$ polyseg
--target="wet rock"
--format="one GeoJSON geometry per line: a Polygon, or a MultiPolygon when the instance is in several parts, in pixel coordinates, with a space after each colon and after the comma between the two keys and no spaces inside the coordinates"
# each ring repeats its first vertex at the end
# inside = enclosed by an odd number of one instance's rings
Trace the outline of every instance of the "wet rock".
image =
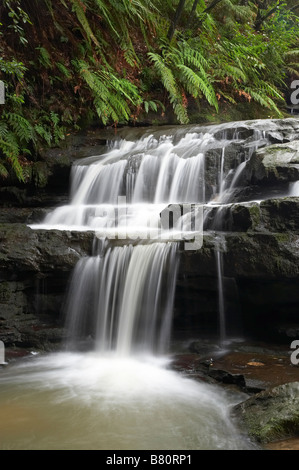
{"type": "Polygon", "coordinates": [[[215,380],[224,384],[227,384],[236,385],[242,389],[245,388],[246,385],[244,377],[242,374],[232,374],[224,370],[216,369],[215,368],[211,366],[208,371],[207,374],[215,380]]]}
{"type": "Polygon", "coordinates": [[[295,181],[299,180],[299,141],[296,140],[288,143],[272,145],[262,149],[257,150],[247,164],[243,174],[243,177],[247,184],[261,184],[272,185],[295,181]]]}
{"type": "Polygon", "coordinates": [[[292,382],[263,391],[234,407],[234,414],[237,418],[242,428],[248,432],[249,436],[261,443],[265,443],[284,438],[299,436],[299,382],[292,382]]]}
{"type": "Polygon", "coordinates": [[[61,327],[63,323],[62,308],[69,279],[73,268],[79,259],[90,254],[93,237],[93,233],[66,232],[54,231],[33,230],[22,224],[0,224],[0,338],[7,346],[16,345],[26,347],[31,346],[50,349],[50,345],[56,345],[63,339],[63,331],[61,327]]]}
{"type": "MultiPolygon", "coordinates": [[[[233,232],[221,233],[223,247],[222,251],[223,267],[222,278],[223,282],[224,306],[228,331],[234,334],[244,331],[250,335],[262,336],[273,339],[283,339],[282,330],[278,330],[281,324],[290,323],[298,326],[298,311],[299,293],[298,289],[299,275],[299,249],[298,234],[291,232],[273,233],[265,232],[233,232]]],[[[219,308],[218,277],[215,242],[215,233],[204,234],[202,249],[195,251],[181,251],[179,273],[177,283],[175,310],[175,320],[177,324],[184,323],[188,325],[199,325],[204,332],[218,331],[219,323],[219,308]]]]}
{"type": "Polygon", "coordinates": [[[23,272],[29,272],[42,273],[53,270],[69,271],[83,254],[90,253],[93,233],[89,232],[75,232],[59,231],[33,230],[28,226],[20,224],[0,224],[0,276],[6,279],[10,276],[16,278],[23,272]]]}

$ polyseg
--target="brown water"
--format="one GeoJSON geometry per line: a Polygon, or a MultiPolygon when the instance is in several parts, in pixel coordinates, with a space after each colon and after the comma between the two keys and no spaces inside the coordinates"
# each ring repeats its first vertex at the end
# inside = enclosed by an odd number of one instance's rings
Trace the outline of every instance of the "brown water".
{"type": "Polygon", "coordinates": [[[7,366],[0,374],[0,449],[58,450],[63,449],[141,450],[214,449],[253,449],[249,441],[240,436],[230,419],[230,407],[240,400],[240,396],[229,394],[220,389],[185,378],[173,371],[167,369],[166,359],[140,358],[121,358],[113,356],[102,356],[92,353],[61,353],[42,357],[37,357],[7,366]]]}

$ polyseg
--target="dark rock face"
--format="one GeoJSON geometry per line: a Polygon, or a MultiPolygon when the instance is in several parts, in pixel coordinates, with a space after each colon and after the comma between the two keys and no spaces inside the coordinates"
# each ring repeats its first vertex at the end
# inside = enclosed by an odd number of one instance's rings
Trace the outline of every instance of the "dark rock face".
{"type": "Polygon", "coordinates": [[[299,227],[298,222],[299,198],[282,198],[253,203],[232,204],[212,209],[213,213],[210,220],[218,231],[208,231],[205,235],[202,249],[195,252],[182,251],[177,293],[177,312],[184,310],[190,326],[198,323],[200,318],[202,329],[211,326],[211,330],[218,327],[218,278],[215,240],[220,240],[223,264],[223,282],[224,300],[228,332],[232,334],[246,334],[283,340],[288,330],[297,331],[298,320],[299,244],[299,227]],[[220,214],[217,221],[217,209],[220,214]]]}
{"type": "Polygon", "coordinates": [[[299,382],[292,382],[260,392],[234,408],[234,414],[238,419],[245,431],[254,439],[262,443],[266,443],[271,441],[289,437],[298,436],[299,432],[299,382]]]}
{"type": "MultiPolygon", "coordinates": [[[[113,130],[101,131],[92,131],[83,135],[70,136],[65,142],[63,147],[44,150],[40,149],[35,161],[28,166],[25,173],[26,183],[22,185],[13,174],[9,178],[0,180],[0,191],[1,207],[22,209],[49,208],[69,202],[69,184],[71,168],[74,162],[78,159],[95,155],[99,155],[105,151],[107,142],[115,137],[113,130]]],[[[4,220],[4,211],[0,216],[3,222],[11,222],[12,215],[4,220]]],[[[33,221],[24,219],[23,218],[22,223],[30,223],[33,221]]],[[[34,221],[37,222],[41,219],[35,217],[34,221]]]]}
{"type": "MultiPolygon", "coordinates": [[[[289,324],[298,324],[298,300],[299,265],[298,236],[292,232],[279,233],[263,232],[244,232],[226,233],[222,232],[224,250],[222,254],[223,260],[223,279],[224,301],[228,334],[244,334],[267,338],[279,337],[278,331],[283,337],[282,323],[289,324]]],[[[176,309],[176,321],[188,324],[192,331],[192,325],[200,325],[203,332],[206,328],[211,331],[218,328],[218,278],[214,239],[215,234],[205,235],[202,249],[195,252],[182,251],[179,275],[177,286],[176,309]]]]}
{"type": "Polygon", "coordinates": [[[78,260],[83,256],[89,255],[92,243],[93,234],[87,233],[75,233],[54,231],[48,232],[40,230],[33,231],[25,225],[19,224],[1,224],[0,229],[0,335],[6,346],[15,345],[21,345],[25,347],[37,347],[41,349],[50,349],[56,344],[60,344],[63,336],[61,313],[64,297],[71,271],[78,260]]]}

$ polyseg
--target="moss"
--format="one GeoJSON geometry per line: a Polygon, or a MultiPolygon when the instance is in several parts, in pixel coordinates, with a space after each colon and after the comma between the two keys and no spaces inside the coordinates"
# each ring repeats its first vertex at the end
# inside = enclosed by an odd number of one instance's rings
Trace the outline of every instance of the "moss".
{"type": "Polygon", "coordinates": [[[39,188],[43,188],[47,186],[49,175],[49,171],[47,166],[45,162],[36,162],[33,167],[33,179],[35,186],[39,188]]]}
{"type": "Polygon", "coordinates": [[[286,243],[290,241],[290,234],[286,232],[283,232],[279,233],[274,233],[273,235],[278,243],[286,243]]]}
{"type": "Polygon", "coordinates": [[[249,435],[254,439],[262,443],[266,443],[272,441],[282,438],[293,437],[299,435],[299,411],[298,392],[299,382],[290,382],[261,392],[235,407],[235,410],[240,419],[240,421],[245,427],[249,435]]]}
{"type": "Polygon", "coordinates": [[[261,216],[260,209],[259,205],[250,205],[249,208],[250,217],[252,222],[252,229],[254,230],[260,224],[261,220],[261,216]]]}
{"type": "Polygon", "coordinates": [[[272,442],[283,438],[284,439],[298,435],[299,431],[299,416],[298,416],[291,420],[288,419],[284,420],[271,419],[264,427],[253,429],[250,435],[260,442],[265,443],[272,442]]]}

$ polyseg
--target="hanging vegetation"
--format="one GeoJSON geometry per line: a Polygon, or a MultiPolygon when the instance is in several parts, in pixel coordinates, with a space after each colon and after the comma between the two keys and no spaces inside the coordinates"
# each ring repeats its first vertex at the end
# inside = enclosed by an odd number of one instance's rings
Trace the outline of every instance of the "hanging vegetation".
{"type": "Polygon", "coordinates": [[[12,169],[21,181],[26,181],[26,170],[40,146],[58,145],[68,132],[73,132],[93,122],[102,126],[141,121],[148,112],[161,113],[171,109],[178,123],[188,123],[191,103],[217,111],[223,102],[229,103],[233,106],[242,101],[255,102],[271,111],[274,116],[280,116],[286,84],[299,75],[298,52],[299,23],[297,14],[299,9],[295,1],[254,0],[250,2],[235,0],[183,0],[177,1],[160,0],[3,0],[0,9],[0,79],[5,83],[6,103],[0,107],[0,173],[4,178],[12,169]]]}

